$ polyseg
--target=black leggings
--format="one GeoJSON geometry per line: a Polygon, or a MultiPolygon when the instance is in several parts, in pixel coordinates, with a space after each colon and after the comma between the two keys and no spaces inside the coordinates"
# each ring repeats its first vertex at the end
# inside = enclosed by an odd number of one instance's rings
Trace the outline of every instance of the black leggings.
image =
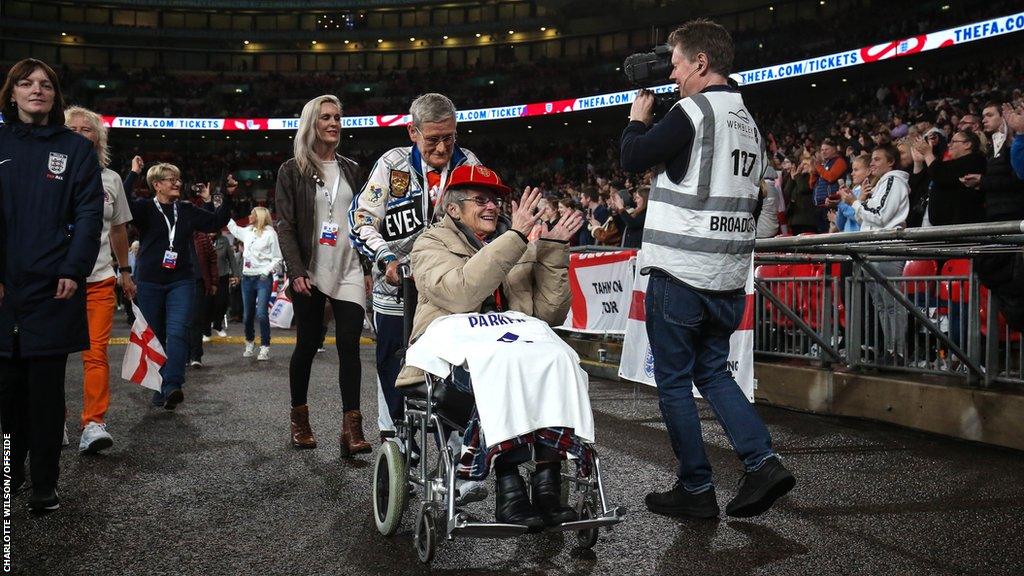
{"type": "Polygon", "coordinates": [[[14,358],[0,358],[0,417],[3,434],[11,434],[11,457],[13,461],[13,475],[23,477],[25,459],[29,455],[32,485],[41,489],[56,487],[59,474],[59,465],[65,416],[65,368],[68,355],[22,358],[18,356],[18,345],[16,340],[14,358]]]}
{"type": "Polygon", "coordinates": [[[359,344],[364,318],[364,308],[352,302],[330,299],[316,288],[311,286],[311,296],[293,293],[293,304],[297,341],[290,362],[289,372],[292,408],[306,404],[312,363],[319,347],[324,324],[324,312],[325,302],[330,304],[334,314],[336,333],[336,344],[340,366],[338,381],[344,411],[360,409],[361,362],[359,354],[359,344]]]}

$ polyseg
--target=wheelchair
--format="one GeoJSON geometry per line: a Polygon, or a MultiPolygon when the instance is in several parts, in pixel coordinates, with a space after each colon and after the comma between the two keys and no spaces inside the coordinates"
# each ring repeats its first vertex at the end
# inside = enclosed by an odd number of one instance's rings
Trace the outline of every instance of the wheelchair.
{"type": "MultiPolygon", "coordinates": [[[[385,536],[392,536],[400,529],[405,509],[411,505],[416,511],[413,545],[420,561],[428,565],[433,559],[439,542],[459,537],[504,538],[522,535],[529,530],[524,525],[479,521],[456,506],[456,476],[458,456],[448,444],[447,432],[453,430],[461,435],[472,413],[473,398],[450,385],[449,379],[440,379],[426,372],[423,384],[402,389],[405,405],[404,418],[395,422],[395,432],[383,442],[374,457],[372,495],[374,521],[379,532],[385,536]]],[[[562,502],[575,508],[579,520],[548,527],[544,531],[575,531],[578,547],[588,549],[596,545],[600,528],[609,530],[624,519],[626,509],[609,505],[602,482],[600,460],[592,445],[588,445],[589,467],[576,466],[578,471],[589,469],[589,474],[570,474],[565,460],[562,471],[562,502]]],[[[405,341],[408,342],[416,301],[416,290],[406,267],[402,268],[405,319],[405,341]]]]}

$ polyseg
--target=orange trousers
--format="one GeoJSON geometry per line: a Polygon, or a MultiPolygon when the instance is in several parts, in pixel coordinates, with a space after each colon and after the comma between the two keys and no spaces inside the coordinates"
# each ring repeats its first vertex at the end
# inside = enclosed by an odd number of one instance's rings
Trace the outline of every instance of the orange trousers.
{"type": "Polygon", "coordinates": [[[90,349],[82,353],[84,368],[82,427],[91,422],[103,423],[109,404],[109,383],[110,371],[108,349],[116,303],[115,290],[116,278],[111,278],[98,282],[88,283],[86,297],[88,322],[90,338],[90,349]]]}

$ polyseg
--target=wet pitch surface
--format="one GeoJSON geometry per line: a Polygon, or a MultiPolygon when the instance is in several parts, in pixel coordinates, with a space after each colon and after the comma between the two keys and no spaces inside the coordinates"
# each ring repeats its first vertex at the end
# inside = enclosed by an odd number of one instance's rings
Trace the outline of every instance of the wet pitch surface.
{"type": "MultiPolygon", "coordinates": [[[[61,455],[60,511],[43,517],[30,516],[24,492],[13,499],[11,560],[14,573],[48,575],[99,574],[122,575],[191,574],[207,576],[238,574],[637,574],[1024,574],[1024,454],[924,435],[881,424],[814,416],[761,407],[777,448],[799,481],[795,490],[764,516],[747,520],[681,521],[652,515],[642,506],[645,492],[670,486],[674,462],[653,391],[616,383],[593,381],[591,393],[608,497],[613,504],[627,507],[630,515],[612,532],[603,531],[594,550],[578,550],[573,533],[532,535],[506,540],[459,539],[442,542],[431,568],[419,564],[412,546],[414,512],[407,511],[401,532],[389,539],[378,535],[371,516],[371,455],[340,461],[337,442],[341,411],[336,379],[338,362],[333,348],[316,359],[310,393],[311,422],[320,445],[316,450],[296,451],[288,446],[288,345],[275,345],[269,363],[241,358],[241,345],[208,344],[205,368],[189,370],[185,401],[175,413],[149,407],[149,394],[119,379],[113,386],[108,422],[115,446],[100,456],[78,455],[77,415],[81,407],[81,364],[75,357],[69,364],[67,393],[72,443],[61,455]]],[[[707,405],[700,408],[721,507],[734,495],[741,468],[707,405]]],[[[363,404],[368,438],[376,438],[376,398],[372,346],[363,346],[363,404]]],[[[494,496],[468,508],[479,517],[491,517],[494,496]]],[[[110,355],[117,375],[124,346],[114,346],[110,355]]]]}

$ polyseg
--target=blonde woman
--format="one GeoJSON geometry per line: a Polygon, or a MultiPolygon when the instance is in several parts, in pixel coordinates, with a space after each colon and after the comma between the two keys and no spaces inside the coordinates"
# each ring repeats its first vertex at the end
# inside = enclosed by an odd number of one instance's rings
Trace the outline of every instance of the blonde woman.
{"type": "Polygon", "coordinates": [[[294,448],[307,449],[317,445],[309,425],[307,399],[311,366],[321,340],[325,304],[329,304],[334,313],[340,369],[338,376],[343,412],[340,448],[343,457],[371,450],[363,435],[360,407],[361,368],[359,346],[365,307],[364,275],[356,252],[348,240],[349,232],[348,211],[355,191],[363,186],[364,173],[354,161],[338,154],[342,114],[340,101],[333,95],[324,95],[307,102],[302,111],[294,144],[294,157],[281,164],[277,181],[278,232],[289,277],[295,314],[297,340],[290,363],[289,374],[291,394],[291,441],[294,448]]]}
{"type": "Polygon", "coordinates": [[[100,250],[91,274],[86,280],[86,306],[91,347],[82,354],[84,368],[83,403],[79,452],[96,453],[113,445],[113,440],[106,428],[105,416],[109,403],[109,380],[110,372],[108,349],[116,304],[115,284],[119,281],[128,300],[134,299],[136,290],[129,263],[129,246],[126,225],[132,218],[120,176],[107,167],[110,159],[106,129],[100,116],[90,110],[75,106],[65,110],[66,126],[92,142],[102,169],[101,175],[104,193],[103,226],[100,238],[100,250]],[[112,251],[117,260],[120,275],[118,280],[112,265],[112,251]]]}
{"type": "Polygon", "coordinates": [[[249,218],[250,226],[240,227],[232,220],[228,220],[228,230],[235,238],[243,243],[243,263],[241,287],[243,303],[243,319],[246,342],[243,357],[252,357],[255,349],[255,336],[254,319],[258,319],[261,339],[257,360],[262,361],[268,360],[271,340],[269,317],[269,299],[274,273],[279,269],[283,259],[277,234],[272,225],[270,212],[265,207],[254,207],[249,218]]]}

